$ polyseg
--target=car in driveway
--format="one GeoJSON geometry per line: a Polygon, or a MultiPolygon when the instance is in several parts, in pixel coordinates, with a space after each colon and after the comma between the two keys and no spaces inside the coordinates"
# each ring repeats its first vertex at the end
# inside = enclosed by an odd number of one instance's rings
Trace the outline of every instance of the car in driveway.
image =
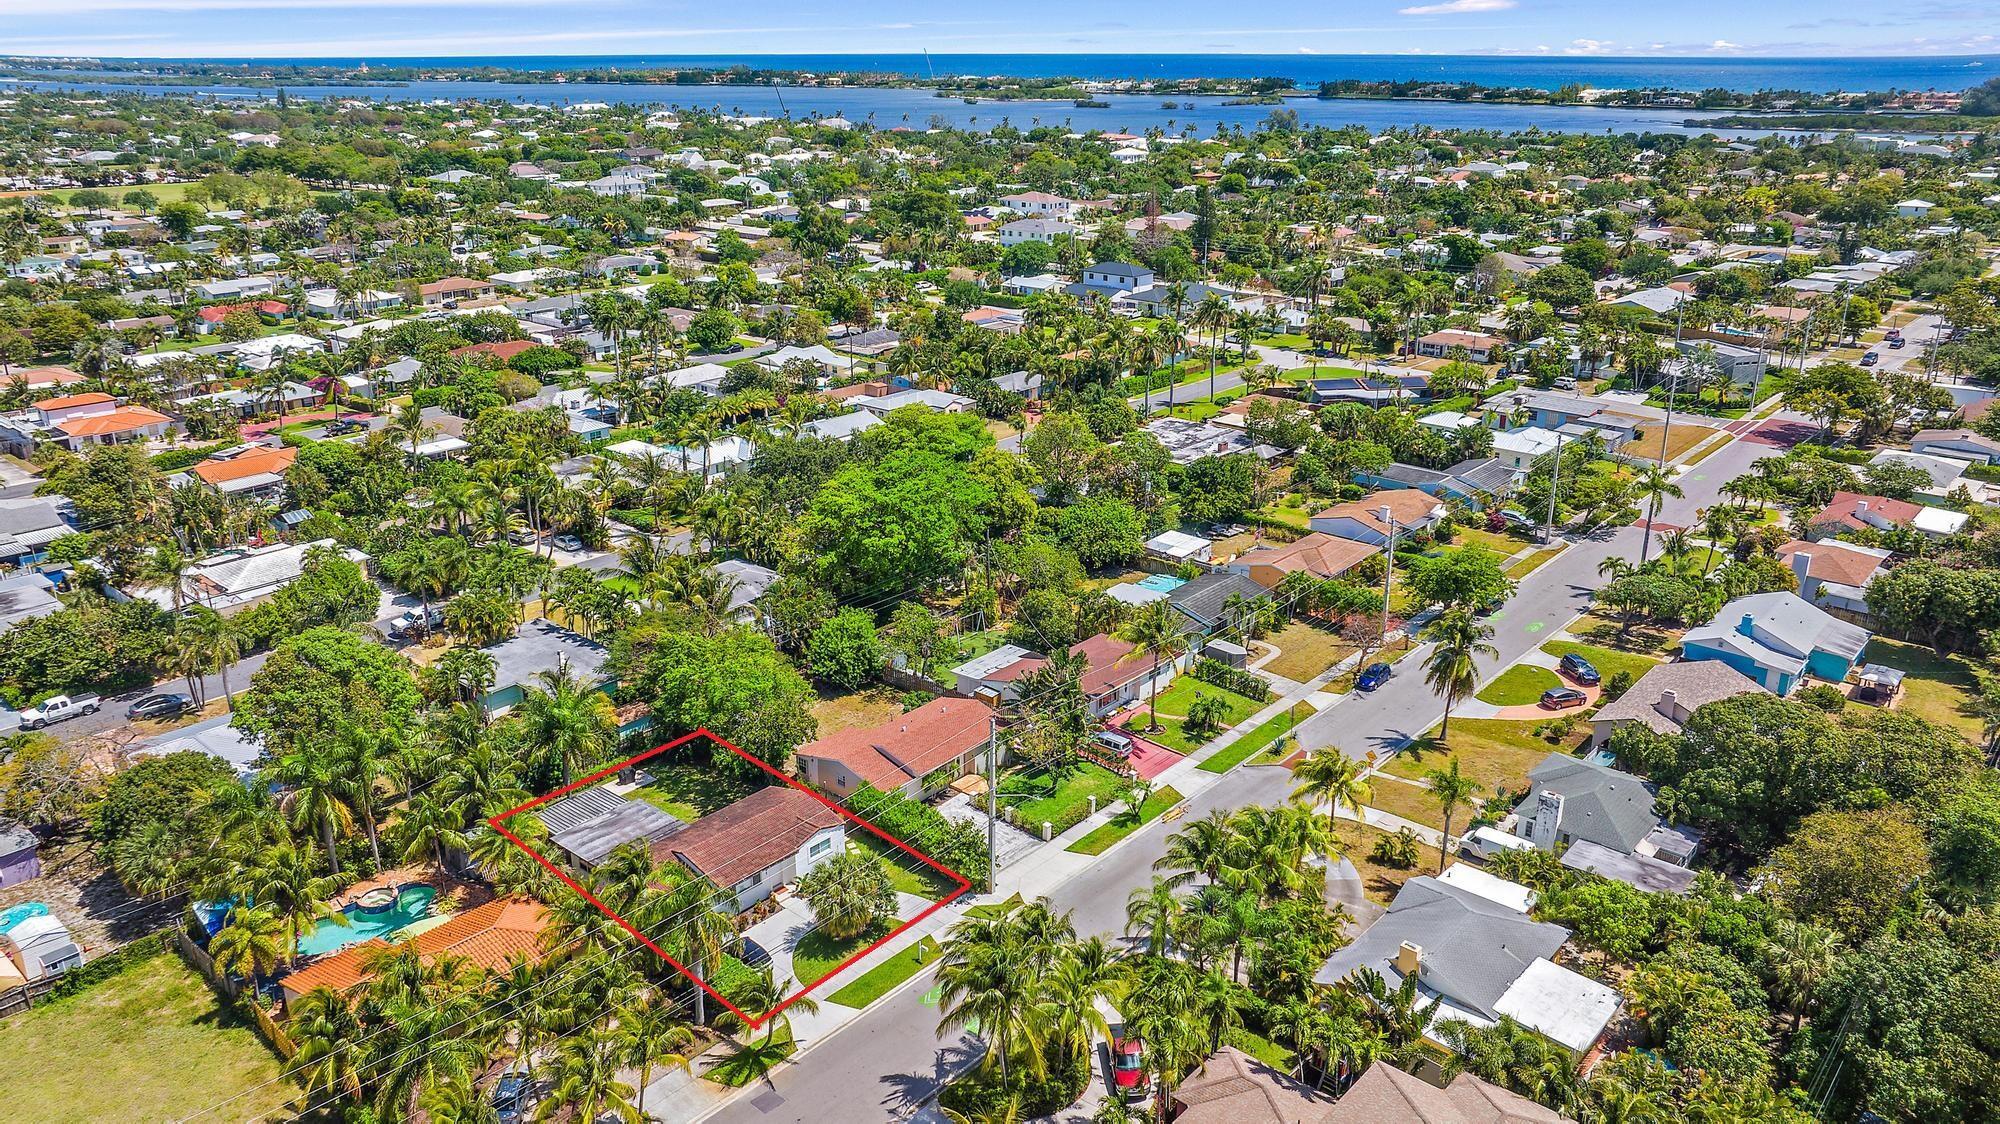
{"type": "Polygon", "coordinates": [[[1114,1041],[1111,1052],[1112,1070],[1112,1084],[1118,1095],[1129,1103],[1143,1100],[1147,1094],[1149,1079],[1144,1066],[1144,1046],[1140,1038],[1122,1037],[1114,1041]]]}
{"type": "Polygon", "coordinates": [[[1540,698],[1540,705],[1545,708],[1555,710],[1569,709],[1584,706],[1589,698],[1584,692],[1568,687],[1557,687],[1546,690],[1540,698]]]}
{"type": "Polygon", "coordinates": [[[581,540],[573,535],[563,534],[555,536],[553,543],[556,548],[566,552],[577,553],[583,552],[585,548],[581,540]]]}
{"type": "Polygon", "coordinates": [[[194,702],[188,695],[179,693],[157,693],[148,695],[134,702],[127,708],[126,717],[131,720],[142,719],[158,720],[176,718],[196,710],[194,702]]]}
{"type": "Polygon", "coordinates": [[[1356,686],[1359,691],[1372,692],[1384,684],[1393,676],[1393,670],[1388,663],[1378,662],[1367,666],[1357,677],[1356,686]]]}
{"type": "Polygon", "coordinates": [[[1562,657],[1558,666],[1560,673],[1577,683],[1586,686],[1594,686],[1601,683],[1601,674],[1586,658],[1576,653],[1569,653],[1562,657]]]}

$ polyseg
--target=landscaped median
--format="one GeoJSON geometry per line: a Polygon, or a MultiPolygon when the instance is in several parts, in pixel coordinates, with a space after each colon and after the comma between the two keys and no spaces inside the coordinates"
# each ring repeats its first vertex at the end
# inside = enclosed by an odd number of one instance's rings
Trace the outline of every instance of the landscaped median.
{"type": "Polygon", "coordinates": [[[1092,855],[1099,854],[1147,823],[1159,817],[1184,799],[1180,793],[1170,785],[1149,795],[1134,815],[1133,809],[1125,809],[1066,848],[1070,852],[1092,855]]]}
{"type": "Polygon", "coordinates": [[[914,944],[898,952],[833,993],[828,997],[830,1002],[855,1009],[863,1008],[890,992],[941,956],[941,948],[933,938],[926,936],[914,944]]]}
{"type": "Polygon", "coordinates": [[[1270,718],[1198,764],[1200,770],[1218,774],[1226,772],[1258,752],[1273,744],[1314,713],[1315,709],[1311,704],[1301,702],[1270,718]]]}

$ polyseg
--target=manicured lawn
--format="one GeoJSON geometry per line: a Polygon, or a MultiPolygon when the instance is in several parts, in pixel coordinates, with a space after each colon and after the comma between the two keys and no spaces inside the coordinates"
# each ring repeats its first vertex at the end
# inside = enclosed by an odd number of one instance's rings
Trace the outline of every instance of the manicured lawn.
{"type": "Polygon", "coordinates": [[[910,947],[899,952],[828,996],[830,1002],[857,1009],[864,1008],[910,978],[941,955],[941,947],[930,937],[926,936],[910,947]]]}
{"type": "Polygon", "coordinates": [[[1227,1039],[1228,1043],[1281,1072],[1291,1073],[1297,1063],[1295,1055],[1287,1048],[1246,1029],[1238,1028],[1229,1032],[1227,1039]]]}
{"type": "Polygon", "coordinates": [[[1414,742],[1383,765],[1385,772],[1416,781],[1432,768],[1447,768],[1449,757],[1457,757],[1461,771],[1475,779],[1489,796],[1502,789],[1515,793],[1526,792],[1529,772],[1551,753],[1570,752],[1589,732],[1581,723],[1568,742],[1558,746],[1532,734],[1537,722],[1454,718],[1451,723],[1449,745],[1439,744],[1434,735],[1414,742]]]}
{"type": "Polygon", "coordinates": [[[1411,869],[1404,869],[1388,866],[1375,861],[1371,856],[1377,841],[1393,834],[1352,820],[1337,820],[1335,831],[1347,857],[1354,865],[1362,880],[1364,891],[1371,900],[1387,905],[1407,880],[1416,876],[1436,873],[1439,859],[1438,850],[1419,841],[1417,861],[1411,869]]]}
{"type": "Polygon", "coordinates": [[[1285,524],[1302,532],[1309,531],[1311,511],[1296,497],[1286,496],[1260,509],[1257,514],[1269,519],[1285,524]]]}
{"type": "Polygon", "coordinates": [[[1265,642],[1280,649],[1280,654],[1260,668],[1275,675],[1303,683],[1311,680],[1354,652],[1355,648],[1330,631],[1302,620],[1294,620],[1282,630],[1265,638],[1265,642]]]}
{"type": "Polygon", "coordinates": [[[994,651],[1006,643],[1004,631],[996,629],[981,632],[964,634],[958,637],[961,655],[958,662],[963,662],[994,651]]]}
{"type": "Polygon", "coordinates": [[[0,1102],[11,1120],[49,1122],[181,1119],[228,1100],[227,1119],[290,1118],[283,1109],[300,1091],[282,1078],[279,1059],[248,1026],[224,1008],[202,979],[174,954],[164,952],[78,994],[40,1006],[0,1022],[0,1102]]]}
{"type": "Polygon", "coordinates": [[[1299,722],[1316,713],[1310,703],[1301,702],[1252,729],[1199,764],[1197,768],[1213,773],[1223,773],[1279,740],[1299,722]]]}
{"type": "Polygon", "coordinates": [[[1542,646],[1542,651],[1558,657],[1575,654],[1589,661],[1606,681],[1622,671],[1627,673],[1636,681],[1659,662],[1647,656],[1617,651],[1603,647],[1566,641],[1552,641],[1542,646]]]}
{"type": "Polygon", "coordinates": [[[1265,704],[1197,679],[1192,674],[1183,674],[1157,696],[1157,712],[1162,728],[1157,731],[1144,731],[1142,719],[1135,719],[1132,728],[1163,745],[1184,753],[1198,747],[1207,738],[1191,739],[1182,729],[1182,722],[1194,700],[1201,695],[1219,697],[1227,703],[1227,710],[1220,723],[1224,729],[1234,726],[1253,714],[1265,704]]]}
{"type": "Polygon", "coordinates": [[[889,921],[878,921],[868,929],[855,937],[840,939],[832,938],[822,928],[815,928],[792,950],[794,979],[801,986],[809,986],[825,976],[844,960],[873,943],[882,940],[894,926],[889,921]]]}
{"type": "Polygon", "coordinates": [[[638,789],[636,795],[686,823],[713,812],[749,794],[751,790],[737,781],[725,778],[706,767],[690,764],[649,765],[643,766],[653,777],[653,783],[638,789]]]}
{"type": "Polygon", "coordinates": [[[877,855],[883,862],[892,886],[898,891],[935,901],[955,890],[957,885],[910,856],[862,829],[858,829],[849,837],[850,845],[877,855]]]}
{"type": "Polygon", "coordinates": [[[1622,615],[1607,609],[1594,609],[1569,627],[1569,632],[1593,644],[1628,652],[1658,656],[1669,655],[1678,648],[1680,631],[1634,622],[1628,630],[1623,629],[1622,615]]]}
{"type": "Polygon", "coordinates": [[[1055,824],[1058,831],[1088,815],[1088,798],[1095,796],[1100,809],[1123,797],[1126,781],[1103,767],[1086,762],[1071,771],[1051,789],[1049,778],[1040,772],[1025,772],[1001,779],[1000,799],[1017,810],[1021,821],[1031,833],[1038,832],[1043,821],[1055,824]]]}
{"type": "Polygon", "coordinates": [[[1527,705],[1536,703],[1544,691],[1563,684],[1556,673],[1544,667],[1518,663],[1505,671],[1477,692],[1475,697],[1480,701],[1499,706],[1527,705]]]}
{"type": "Polygon", "coordinates": [[[1092,855],[1100,854],[1120,840],[1168,811],[1183,799],[1180,793],[1170,785],[1152,792],[1135,815],[1130,809],[1123,810],[1106,823],[1091,831],[1066,849],[1071,852],[1092,855]]]}
{"type": "Polygon", "coordinates": [[[1531,545],[1526,539],[1478,528],[1460,526],[1455,530],[1454,545],[1480,545],[1504,559],[1531,545]]]}
{"type": "Polygon", "coordinates": [[[1524,578],[1561,553],[1563,548],[1558,546],[1541,550],[1514,564],[1506,570],[1506,577],[1517,581],[1524,578]]]}
{"type": "MultiPolygon", "coordinates": [[[[1906,673],[1898,710],[1956,729],[1976,744],[1982,743],[1981,721],[1965,713],[1964,708],[1977,694],[1977,684],[1970,669],[1962,658],[1954,656],[1940,661],[1928,648],[1878,637],[1869,643],[1865,661],[1899,669],[1906,673]]],[[[1864,704],[1850,703],[1851,708],[1861,709],[1864,704]]]]}
{"type": "Polygon", "coordinates": [[[746,1044],[700,1075],[704,1078],[729,1088],[742,1088],[763,1078],[769,1071],[796,1051],[796,1044],[789,1024],[782,1023],[773,1031],[771,1043],[764,1045],[763,1031],[755,1032],[746,1044]]]}
{"type": "Polygon", "coordinates": [[[1020,894],[1016,893],[1003,901],[969,907],[966,911],[968,916],[986,920],[995,920],[1024,904],[1020,894]]]}
{"type": "MultiPolygon", "coordinates": [[[[1372,790],[1368,806],[1432,828],[1443,829],[1443,818],[1439,807],[1426,788],[1387,777],[1377,776],[1370,779],[1372,790]]],[[[1461,809],[1456,818],[1461,825],[1469,817],[1469,809],[1461,809]]]]}

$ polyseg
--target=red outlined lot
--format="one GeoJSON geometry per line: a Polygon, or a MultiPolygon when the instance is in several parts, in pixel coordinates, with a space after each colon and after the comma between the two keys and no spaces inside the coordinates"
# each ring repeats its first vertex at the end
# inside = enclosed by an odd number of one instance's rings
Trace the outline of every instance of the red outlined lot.
{"type": "Polygon", "coordinates": [[[646,752],[614,764],[552,792],[489,818],[488,824],[632,936],[744,1022],[753,1032],[774,1016],[881,945],[915,925],[971,890],[969,880],[779,771],[762,760],[703,728],[646,752]],[[622,770],[697,739],[706,739],[733,752],[786,785],[806,793],[847,820],[951,880],[957,888],[875,941],[853,953],[819,978],[806,983],[765,1012],[756,1015],[743,1011],[681,964],[569,874],[505,827],[505,820],[597,782],[622,770]]]}

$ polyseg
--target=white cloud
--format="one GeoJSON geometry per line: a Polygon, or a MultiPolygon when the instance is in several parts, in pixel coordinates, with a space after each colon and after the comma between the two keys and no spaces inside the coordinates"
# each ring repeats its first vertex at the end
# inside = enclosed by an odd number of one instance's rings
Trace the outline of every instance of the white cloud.
{"type": "Polygon", "coordinates": [[[1400,8],[1399,14],[1413,16],[1441,15],[1491,12],[1511,9],[1517,6],[1517,0],[1443,0],[1443,2],[1400,8]]]}
{"type": "Polygon", "coordinates": [[[1616,41],[1584,38],[1579,38],[1571,41],[1569,45],[1564,49],[1564,54],[1577,55],[1598,54],[1606,51],[1614,45],[1616,41]]]}
{"type": "Polygon", "coordinates": [[[1722,39],[1718,39],[1713,41],[1710,45],[1710,50],[1738,50],[1742,49],[1741,45],[1722,39]]]}

